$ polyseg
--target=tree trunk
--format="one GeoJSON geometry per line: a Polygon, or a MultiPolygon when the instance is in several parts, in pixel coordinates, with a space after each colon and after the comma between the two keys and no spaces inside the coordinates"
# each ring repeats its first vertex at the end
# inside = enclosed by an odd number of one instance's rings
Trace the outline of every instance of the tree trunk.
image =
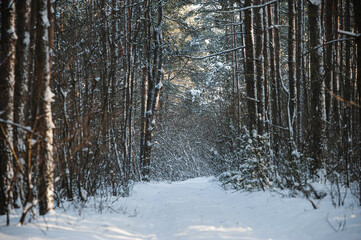
{"type": "MultiPolygon", "coordinates": [[[[329,44],[324,47],[325,52],[324,57],[325,55],[324,61],[325,59],[325,83],[326,93],[325,100],[326,118],[327,122],[330,122],[331,108],[331,94],[332,72],[332,68],[333,60],[331,55],[332,53],[332,44],[329,44]]],[[[326,42],[332,40],[333,38],[333,18],[332,20],[333,10],[332,6],[333,4],[333,0],[330,0],[325,2],[325,38],[326,42]]],[[[333,91],[335,88],[335,86],[333,86],[333,91]]]]}
{"type": "MultiPolygon", "coordinates": [[[[278,126],[278,110],[277,91],[277,87],[275,67],[275,49],[274,28],[270,28],[269,30],[270,58],[269,62],[270,64],[270,98],[271,108],[270,120],[271,126],[278,126]]],[[[273,144],[274,144],[273,148],[276,153],[278,152],[278,143],[275,141],[278,141],[278,128],[274,127],[272,127],[273,144]]],[[[273,20],[272,7],[270,4],[268,7],[268,18],[269,26],[273,25],[273,20]]]]}
{"type": "MultiPolygon", "coordinates": [[[[252,12],[250,9],[245,11],[245,51],[246,63],[245,76],[247,87],[247,93],[248,119],[248,127],[250,131],[256,129],[257,118],[256,115],[256,105],[255,90],[254,67],[254,48],[253,29],[253,25],[252,12]]],[[[247,7],[252,5],[252,0],[245,0],[245,6],[247,7]]]]}
{"type": "MultiPolygon", "coordinates": [[[[14,122],[27,127],[27,114],[29,105],[28,102],[29,93],[28,89],[29,79],[29,61],[30,39],[30,20],[31,0],[27,0],[25,1],[20,1],[16,4],[17,18],[17,31],[18,39],[16,47],[15,85],[14,100],[14,118],[14,122]]],[[[27,139],[25,131],[17,128],[14,128],[14,149],[17,154],[20,166],[19,167],[22,172],[18,174],[19,181],[16,185],[16,191],[14,191],[14,198],[15,202],[19,197],[22,203],[25,201],[25,194],[23,190],[23,174],[26,173],[22,171],[25,166],[25,160],[27,159],[26,152],[26,143],[27,139]]]]}
{"type": "Polygon", "coordinates": [[[322,48],[318,47],[321,45],[321,24],[320,11],[321,1],[316,0],[312,1],[309,1],[309,27],[310,45],[311,85],[312,94],[311,101],[311,139],[310,154],[313,159],[311,165],[311,174],[314,174],[317,170],[322,168],[324,163],[326,151],[327,149],[325,133],[325,102],[323,61],[322,54],[322,48]]]}
{"type": "MultiPolygon", "coordinates": [[[[269,27],[268,18],[268,14],[267,7],[263,7],[263,28],[264,32],[263,47],[263,55],[264,63],[263,61],[264,82],[264,125],[270,118],[270,87],[270,79],[269,52],[269,48],[270,43],[269,32],[268,25],[269,27]]],[[[269,133],[270,130],[269,125],[265,125],[265,132],[269,133]]]]}
{"type": "Polygon", "coordinates": [[[42,216],[53,209],[54,195],[54,180],[53,173],[54,169],[53,148],[53,128],[55,127],[52,120],[51,104],[54,95],[51,91],[50,86],[51,69],[50,60],[50,56],[51,50],[49,46],[49,27],[51,27],[48,15],[48,0],[42,0],[38,2],[37,11],[37,29],[36,52],[36,75],[38,94],[36,99],[38,128],[37,127],[38,134],[44,138],[40,140],[39,151],[39,172],[40,176],[39,191],[39,211],[42,216]]]}
{"type": "Polygon", "coordinates": [[[304,63],[304,55],[303,57],[304,51],[304,0],[299,0],[297,7],[297,20],[296,43],[297,41],[296,48],[296,88],[297,94],[296,92],[297,98],[297,123],[296,127],[297,143],[301,143],[303,140],[303,119],[304,115],[307,115],[304,108],[304,95],[305,89],[303,88],[304,70],[305,72],[304,63]]]}
{"type": "Polygon", "coordinates": [[[142,179],[147,180],[149,173],[149,168],[150,163],[147,162],[146,155],[146,139],[147,115],[149,106],[148,105],[149,99],[148,101],[148,96],[149,88],[151,87],[150,82],[151,72],[150,68],[151,62],[151,46],[150,41],[151,43],[150,24],[150,10],[151,8],[149,0],[145,0],[143,6],[144,15],[143,22],[144,31],[143,36],[144,38],[143,47],[145,63],[143,69],[142,85],[141,110],[141,130],[140,135],[141,133],[140,140],[140,164],[142,179]]]}
{"type": "MultiPolygon", "coordinates": [[[[154,48],[153,53],[153,59],[152,63],[150,62],[151,54],[150,52],[145,52],[148,59],[146,68],[147,74],[147,81],[148,85],[147,92],[147,98],[145,116],[144,141],[141,145],[144,149],[143,156],[141,156],[142,179],[149,182],[150,165],[151,155],[153,147],[153,143],[155,124],[156,111],[158,111],[160,92],[162,85],[161,81],[163,68],[162,49],[162,35],[163,13],[163,9],[162,2],[157,2],[157,22],[154,28],[153,37],[154,48]]],[[[151,22],[147,20],[145,27],[148,28],[146,36],[147,36],[145,48],[146,51],[150,51],[152,43],[151,35],[150,31],[151,25],[150,27],[151,22]]],[[[149,17],[149,12],[145,12],[149,17]]]]}
{"type": "MultiPolygon", "coordinates": [[[[359,112],[358,121],[358,133],[356,133],[358,137],[358,149],[361,149],[361,106],[361,53],[361,37],[356,38],[357,50],[357,96],[356,101],[359,107],[358,108],[358,114],[359,112]]],[[[361,1],[357,0],[354,0],[353,3],[354,7],[355,25],[358,33],[361,33],[361,1]]],[[[358,156],[359,156],[355,163],[356,167],[358,166],[359,172],[358,170],[359,187],[359,193],[360,191],[359,201],[361,206],[361,159],[361,155],[359,151],[358,156]]]]}
{"type": "MultiPolygon", "coordinates": [[[[265,116],[264,111],[265,113],[264,104],[264,76],[263,61],[264,63],[263,54],[263,37],[264,33],[263,24],[263,8],[255,8],[254,10],[255,18],[255,22],[254,26],[255,30],[256,50],[255,48],[256,57],[256,76],[257,94],[257,98],[258,124],[257,126],[259,135],[264,133],[265,116]]],[[[255,5],[261,5],[261,0],[254,0],[255,5]]]]}
{"type": "MultiPolygon", "coordinates": [[[[1,6],[1,29],[0,70],[0,119],[7,121],[13,122],[14,100],[15,70],[15,59],[16,41],[17,37],[15,31],[15,2],[11,0],[3,0],[1,6]]],[[[9,216],[12,206],[12,188],[14,172],[13,169],[13,154],[11,149],[13,141],[13,129],[10,124],[0,123],[0,202],[0,215],[7,214],[7,226],[10,222],[9,216]]]]}
{"type": "Polygon", "coordinates": [[[289,107],[288,112],[288,119],[289,137],[291,142],[295,141],[294,140],[294,126],[296,114],[295,115],[296,107],[296,87],[295,64],[295,5],[294,0],[288,0],[288,21],[289,25],[288,30],[288,64],[289,90],[288,103],[289,107]]]}
{"type": "MultiPolygon", "coordinates": [[[[343,166],[338,170],[343,173],[346,177],[346,185],[349,186],[349,173],[348,169],[351,158],[351,126],[351,108],[348,103],[351,99],[351,91],[352,87],[351,82],[350,62],[351,56],[351,45],[350,41],[346,41],[345,52],[345,76],[342,83],[343,85],[343,97],[346,104],[343,104],[343,114],[342,121],[343,119],[342,128],[342,137],[343,135],[342,141],[343,149],[342,149],[344,161],[339,165],[343,166]]],[[[350,3],[351,2],[347,1],[345,11],[346,11],[345,24],[345,31],[351,31],[350,24],[350,3]]]]}

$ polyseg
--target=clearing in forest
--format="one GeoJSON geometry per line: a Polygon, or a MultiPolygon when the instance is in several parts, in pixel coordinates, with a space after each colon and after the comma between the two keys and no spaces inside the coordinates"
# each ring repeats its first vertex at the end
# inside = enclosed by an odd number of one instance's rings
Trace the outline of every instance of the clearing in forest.
{"type": "Polygon", "coordinates": [[[361,209],[355,205],[350,193],[344,207],[334,208],[328,196],[316,204],[321,208],[314,210],[306,199],[282,197],[278,192],[236,192],[222,189],[219,182],[211,178],[196,178],[185,181],[168,183],[162,182],[136,183],[132,190],[131,196],[126,198],[99,198],[91,199],[80,209],[68,204],[56,209],[55,213],[48,214],[33,221],[22,227],[16,226],[17,213],[12,214],[12,223],[10,227],[5,227],[5,216],[0,217],[0,240],[49,239],[84,239],[88,240],[109,239],[147,239],[151,240],[192,239],[285,239],[304,240],[309,239],[326,240],[339,239],[356,240],[361,238],[361,209]]]}

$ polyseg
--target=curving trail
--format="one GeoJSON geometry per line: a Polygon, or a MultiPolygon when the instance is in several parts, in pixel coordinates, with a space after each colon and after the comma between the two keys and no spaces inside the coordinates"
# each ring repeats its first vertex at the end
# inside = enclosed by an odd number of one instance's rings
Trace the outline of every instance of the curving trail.
{"type": "Polygon", "coordinates": [[[287,239],[302,240],[311,239],[324,240],[340,239],[357,240],[361,239],[361,209],[352,204],[352,199],[347,207],[335,209],[331,205],[329,199],[325,199],[318,203],[322,208],[313,211],[311,204],[304,199],[296,198],[283,198],[276,193],[264,192],[247,193],[243,192],[224,191],[217,182],[209,178],[197,178],[182,182],[168,183],[141,183],[134,186],[131,197],[127,198],[100,200],[90,200],[83,209],[74,210],[69,206],[64,210],[58,209],[52,214],[32,222],[23,227],[16,226],[15,222],[18,215],[13,213],[13,226],[6,227],[4,218],[0,216],[0,239],[8,240],[17,239],[83,239],[87,240],[96,239],[147,239],[151,240],[194,239],[287,239]],[[346,225],[344,229],[339,229],[339,224],[346,220],[346,225]]]}

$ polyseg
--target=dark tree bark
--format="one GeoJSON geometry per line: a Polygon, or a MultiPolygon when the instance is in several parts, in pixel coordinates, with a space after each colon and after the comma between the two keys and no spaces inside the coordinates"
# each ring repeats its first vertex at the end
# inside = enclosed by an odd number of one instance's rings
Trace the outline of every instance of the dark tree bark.
{"type": "Polygon", "coordinates": [[[149,0],[145,0],[143,4],[144,17],[143,20],[143,26],[144,30],[143,35],[144,39],[143,46],[144,55],[145,59],[145,63],[143,67],[142,87],[141,106],[141,123],[140,136],[140,162],[141,174],[144,180],[149,176],[149,171],[150,163],[146,157],[146,127],[147,123],[148,99],[148,93],[150,86],[150,82],[151,72],[150,67],[151,63],[150,48],[151,50],[150,40],[151,36],[150,29],[150,4],[149,0]]]}
{"type": "MultiPolygon", "coordinates": [[[[351,158],[351,138],[350,140],[351,134],[351,120],[350,116],[352,115],[351,108],[348,103],[351,101],[351,71],[350,73],[351,68],[350,64],[351,52],[351,45],[350,41],[346,41],[345,45],[345,76],[340,84],[342,84],[343,92],[343,98],[346,104],[343,104],[342,129],[342,143],[343,149],[342,149],[344,161],[339,164],[341,166],[338,170],[343,173],[346,177],[346,184],[348,187],[350,183],[349,180],[349,172],[348,170],[351,158]]],[[[345,24],[345,30],[350,32],[350,1],[347,1],[345,11],[346,11],[345,24]]],[[[335,83],[337,84],[337,80],[335,83]]]]}
{"type": "MultiPolygon", "coordinates": [[[[254,63],[254,46],[253,31],[253,27],[252,10],[245,10],[245,21],[244,19],[245,26],[245,53],[246,63],[245,76],[247,87],[247,96],[248,118],[248,127],[250,131],[256,128],[257,119],[256,112],[256,101],[255,86],[254,63]]],[[[252,0],[245,0],[245,6],[252,6],[252,0]]]]}
{"type": "Polygon", "coordinates": [[[296,107],[296,85],[295,64],[296,60],[295,59],[295,26],[296,28],[295,19],[295,5],[294,0],[288,0],[288,21],[289,25],[288,30],[288,69],[289,87],[288,106],[289,104],[288,115],[288,119],[289,137],[291,141],[294,141],[294,126],[296,114],[295,115],[296,107]]]}
{"type": "MultiPolygon", "coordinates": [[[[270,42],[268,26],[269,26],[268,17],[268,11],[267,7],[264,7],[263,10],[263,20],[262,18],[263,24],[264,33],[263,46],[263,57],[264,63],[263,61],[264,81],[264,112],[264,124],[268,121],[270,120],[270,108],[271,110],[270,103],[270,75],[269,56],[270,42]]],[[[265,125],[265,132],[269,133],[270,131],[269,125],[265,125]]]]}
{"type": "Polygon", "coordinates": [[[304,54],[304,0],[299,0],[297,6],[297,20],[296,43],[296,73],[297,109],[297,128],[296,126],[297,143],[299,144],[303,142],[303,120],[306,116],[307,119],[307,113],[304,107],[305,90],[303,84],[305,72],[304,59],[303,53],[304,54]]]}
{"type": "MultiPolygon", "coordinates": [[[[341,137],[340,117],[340,104],[339,100],[335,97],[330,96],[337,96],[341,95],[339,86],[338,79],[338,74],[334,71],[334,67],[337,63],[335,59],[336,55],[335,50],[337,44],[327,44],[325,47],[325,72],[326,100],[326,117],[327,121],[332,123],[332,128],[330,125],[329,129],[333,128],[332,129],[332,136],[337,144],[340,145],[340,141],[337,140],[341,137]]],[[[335,23],[335,16],[337,12],[337,0],[332,0],[326,2],[325,15],[326,20],[325,23],[325,38],[326,42],[332,41],[335,37],[335,33],[337,32],[337,26],[335,23]]],[[[344,59],[347,61],[350,59],[344,59]]]]}
{"type": "MultiPolygon", "coordinates": [[[[158,110],[159,105],[160,91],[162,87],[162,83],[161,83],[163,67],[162,38],[163,10],[162,2],[157,2],[157,19],[153,34],[153,41],[151,38],[151,22],[147,21],[145,26],[147,29],[146,37],[147,36],[145,47],[145,51],[149,51],[146,55],[148,59],[146,68],[147,76],[146,82],[148,83],[146,108],[145,115],[144,142],[141,143],[141,147],[144,149],[143,156],[141,156],[141,165],[142,177],[144,181],[149,181],[150,166],[151,156],[153,145],[154,132],[156,121],[156,113],[158,110]],[[149,53],[152,45],[152,41],[154,48],[152,61],[151,58],[151,53],[149,53]]],[[[149,12],[146,12],[147,16],[149,16],[149,12]]]]}
{"type": "Polygon", "coordinates": [[[322,48],[318,47],[321,45],[321,22],[320,13],[321,1],[315,0],[313,1],[309,1],[309,25],[310,47],[310,58],[311,72],[310,76],[311,80],[311,89],[312,93],[311,102],[311,140],[310,153],[313,159],[311,166],[312,175],[319,169],[323,167],[327,147],[325,133],[325,103],[324,80],[323,62],[322,53],[322,48]]]}
{"type": "MultiPolygon", "coordinates": [[[[325,83],[326,91],[330,92],[326,94],[325,98],[326,112],[326,118],[328,122],[330,121],[331,109],[331,94],[332,72],[332,50],[332,46],[331,44],[324,46],[325,55],[324,53],[325,59],[325,83]]],[[[332,16],[333,14],[333,10],[332,6],[333,4],[333,0],[329,0],[331,1],[326,1],[325,6],[325,38],[326,42],[332,40],[334,36],[333,35],[333,20],[332,16]]]]}
{"type": "MultiPolygon", "coordinates": [[[[269,47],[270,57],[269,63],[270,67],[270,99],[271,107],[270,122],[272,126],[278,126],[278,110],[277,91],[277,87],[278,85],[276,81],[275,60],[275,49],[274,28],[270,28],[269,33],[269,41],[270,49],[269,47]]],[[[275,152],[278,152],[278,145],[276,141],[278,141],[278,129],[274,127],[272,127],[272,133],[274,145],[274,148],[275,152]]],[[[272,8],[273,8],[270,4],[268,7],[268,18],[269,25],[270,27],[273,23],[273,19],[272,8]]]]}
{"type": "MultiPolygon", "coordinates": [[[[17,31],[18,39],[16,47],[15,85],[14,100],[14,110],[14,122],[27,127],[27,116],[29,105],[28,103],[30,99],[28,87],[29,83],[29,70],[30,32],[30,24],[31,0],[20,1],[16,4],[17,18],[17,31]]],[[[20,197],[21,202],[25,202],[25,193],[23,187],[23,174],[25,174],[24,169],[26,166],[25,162],[27,158],[26,151],[27,136],[25,131],[16,127],[14,130],[14,149],[17,154],[20,173],[17,174],[19,181],[16,185],[17,192],[14,191],[14,200],[16,200],[17,196],[20,197]]]]}
{"type": "MultiPolygon", "coordinates": [[[[263,64],[264,60],[263,55],[263,43],[264,45],[263,38],[264,33],[263,24],[263,8],[254,8],[255,19],[254,17],[255,22],[254,26],[255,30],[255,39],[256,44],[255,48],[256,68],[256,75],[257,97],[257,101],[258,123],[257,127],[259,135],[264,133],[265,114],[265,110],[264,105],[265,107],[264,83],[264,73],[263,64]]],[[[259,5],[263,2],[260,0],[255,0],[254,3],[255,5],[259,5]]]]}
{"type": "MultiPolygon", "coordinates": [[[[361,37],[356,38],[357,50],[357,96],[356,101],[358,104],[358,133],[356,132],[358,136],[358,149],[360,149],[361,149],[361,116],[361,62],[361,37]]],[[[354,9],[355,23],[356,29],[358,33],[361,33],[361,1],[355,0],[353,2],[354,9]]],[[[360,197],[359,195],[360,206],[361,204],[361,157],[360,150],[359,151],[358,159],[356,159],[355,164],[356,162],[355,166],[359,169],[358,173],[359,189],[360,197]]]]}
{"type": "MultiPolygon", "coordinates": [[[[230,111],[232,122],[232,123],[235,127],[237,129],[237,133],[235,134],[239,135],[241,130],[240,125],[241,127],[240,120],[240,101],[239,80],[239,59],[238,52],[234,50],[231,54],[232,58],[232,85],[231,102],[230,111]]],[[[231,26],[231,49],[234,49],[238,47],[237,38],[237,28],[233,23],[231,26]]],[[[230,18],[232,22],[235,22],[235,14],[232,14],[231,18],[230,18]]],[[[237,141],[237,146],[239,145],[239,141],[237,141]]]]}
{"type": "MultiPolygon", "coordinates": [[[[37,29],[36,31],[37,14],[36,10],[38,1],[32,0],[30,3],[30,23],[29,32],[30,38],[29,47],[28,86],[27,84],[29,98],[26,104],[27,111],[28,115],[32,111],[31,118],[27,119],[34,128],[35,119],[36,119],[35,112],[36,108],[36,101],[34,101],[35,96],[37,87],[36,86],[36,80],[34,68],[35,66],[35,55],[36,35],[37,29]]],[[[27,151],[26,162],[24,170],[23,170],[26,181],[24,188],[26,188],[26,198],[24,204],[22,215],[20,221],[20,225],[24,224],[27,213],[29,210],[33,210],[33,217],[36,218],[36,210],[34,207],[34,194],[33,167],[33,163],[36,157],[34,156],[37,154],[28,154],[32,152],[32,145],[31,141],[27,141],[27,151]]],[[[34,138],[33,134],[29,134],[29,139],[34,138]]]]}
{"type": "MultiPolygon", "coordinates": [[[[0,118],[5,121],[13,122],[14,102],[15,68],[15,59],[16,41],[17,37],[15,31],[15,2],[11,0],[5,0],[1,2],[1,37],[0,60],[0,118]]],[[[14,172],[13,167],[13,154],[12,150],[13,140],[13,128],[10,124],[0,123],[0,202],[0,215],[7,214],[7,225],[9,225],[10,221],[9,217],[10,211],[13,205],[13,199],[12,188],[14,172]]]]}
{"type": "MultiPolygon", "coordinates": [[[[280,17],[279,2],[274,3],[274,36],[275,62],[276,84],[276,89],[277,95],[276,93],[276,98],[278,109],[276,110],[277,114],[277,123],[281,126],[282,126],[284,121],[282,111],[283,111],[281,106],[282,106],[281,85],[281,49],[280,32],[279,28],[280,24],[280,17]]],[[[280,132],[279,137],[281,137],[281,133],[280,132]]]]}

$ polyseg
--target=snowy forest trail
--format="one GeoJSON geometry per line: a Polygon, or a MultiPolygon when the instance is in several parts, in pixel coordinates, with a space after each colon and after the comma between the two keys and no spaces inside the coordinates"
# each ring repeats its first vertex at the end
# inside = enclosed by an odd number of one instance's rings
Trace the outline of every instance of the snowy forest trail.
{"type": "Polygon", "coordinates": [[[9,228],[5,226],[5,220],[1,217],[0,228],[0,240],[41,239],[127,239],[131,240],[138,239],[159,240],[186,239],[301,239],[329,240],[336,239],[361,239],[361,209],[355,206],[350,205],[340,208],[333,208],[327,198],[318,203],[321,209],[313,210],[311,205],[307,200],[300,198],[282,198],[278,193],[262,192],[242,192],[226,191],[221,188],[219,183],[211,178],[197,178],[181,182],[165,183],[136,183],[129,198],[125,198],[102,200],[89,200],[82,209],[75,209],[71,207],[59,208],[53,213],[30,223],[23,227],[16,226],[17,215],[13,214],[12,224],[9,228]],[[342,230],[338,225],[344,221],[346,225],[342,230]]]}

